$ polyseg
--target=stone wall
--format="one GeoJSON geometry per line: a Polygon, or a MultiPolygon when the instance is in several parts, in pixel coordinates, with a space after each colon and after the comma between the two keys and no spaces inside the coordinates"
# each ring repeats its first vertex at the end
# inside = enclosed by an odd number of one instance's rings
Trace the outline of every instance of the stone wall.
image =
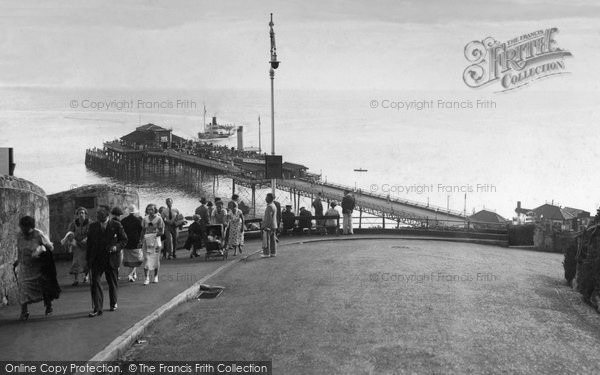
{"type": "Polygon", "coordinates": [[[50,240],[59,245],[55,247],[55,254],[61,256],[67,253],[59,243],[68,231],[68,227],[75,217],[75,211],[80,205],[87,209],[90,220],[95,221],[96,217],[96,207],[101,204],[106,205],[112,208],[117,206],[122,208],[124,212],[126,207],[131,204],[139,205],[139,198],[136,190],[130,189],[122,186],[104,185],[87,185],[78,188],[50,195],[48,197],[50,209],[50,240]]]}
{"type": "Polygon", "coordinates": [[[555,230],[550,223],[539,223],[535,225],[534,234],[534,246],[537,250],[551,252],[563,253],[575,240],[574,232],[568,231],[555,230]]]}
{"type": "Polygon", "coordinates": [[[38,186],[26,180],[10,176],[2,175],[0,179],[0,299],[2,304],[14,304],[17,300],[17,290],[16,281],[12,266],[13,262],[17,259],[17,236],[20,230],[19,225],[20,218],[27,215],[34,217],[36,221],[36,227],[47,234],[49,230],[49,205],[45,192],[38,186]]]}

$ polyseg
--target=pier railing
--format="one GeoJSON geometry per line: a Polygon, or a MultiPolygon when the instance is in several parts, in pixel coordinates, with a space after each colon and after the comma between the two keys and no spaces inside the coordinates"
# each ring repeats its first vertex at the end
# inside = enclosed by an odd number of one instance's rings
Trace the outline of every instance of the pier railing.
{"type": "MultiPolygon", "coordinates": [[[[342,191],[347,190],[355,193],[356,202],[360,205],[360,197],[362,196],[376,198],[390,203],[394,203],[421,208],[433,212],[437,212],[441,214],[447,214],[463,218],[465,217],[464,212],[445,208],[439,206],[427,204],[420,202],[406,199],[392,198],[391,196],[372,192],[365,192],[360,189],[355,189],[351,187],[339,184],[328,182],[314,182],[301,179],[297,179],[299,182],[312,184],[310,186],[318,192],[326,193],[323,189],[319,190],[320,186],[334,189],[342,191]]],[[[386,205],[379,205],[377,206],[385,212],[393,211],[393,208],[386,205]]],[[[288,180],[283,183],[294,185],[294,180],[288,180]]]]}

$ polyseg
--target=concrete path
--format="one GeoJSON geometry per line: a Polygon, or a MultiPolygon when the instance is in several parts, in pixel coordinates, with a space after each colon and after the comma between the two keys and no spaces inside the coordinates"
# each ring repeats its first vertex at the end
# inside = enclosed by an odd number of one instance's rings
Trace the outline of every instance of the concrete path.
{"type": "Polygon", "coordinates": [[[187,302],[170,312],[145,334],[147,344],[134,347],[124,358],[129,360],[150,360],[157,359],[182,360],[273,360],[274,374],[365,374],[442,373],[591,374],[600,373],[600,316],[581,302],[579,295],[563,284],[561,255],[482,245],[432,241],[393,239],[377,240],[362,240],[326,242],[309,242],[281,247],[278,257],[265,259],[254,256],[217,275],[211,282],[227,287],[218,299],[187,302]]]}
{"type": "MultiPolygon", "coordinates": [[[[0,360],[69,360],[86,361],[90,359],[128,329],[174,297],[224,264],[225,262],[216,259],[205,262],[203,256],[190,260],[188,250],[178,250],[179,259],[162,262],[158,284],[143,285],[143,270],[138,267],[138,282],[130,283],[126,278],[127,269],[121,269],[121,277],[119,281],[118,310],[114,312],[109,311],[108,289],[107,284],[103,283],[104,295],[104,315],[89,319],[88,314],[92,309],[89,284],[81,284],[77,287],[71,286],[72,279],[68,272],[70,262],[57,262],[57,270],[62,291],[60,299],[54,301],[54,312],[51,317],[45,318],[43,303],[31,304],[29,308],[31,316],[28,321],[23,322],[19,321],[20,307],[16,305],[0,308],[0,360]]],[[[236,262],[235,258],[230,257],[228,262],[236,262]]]]}

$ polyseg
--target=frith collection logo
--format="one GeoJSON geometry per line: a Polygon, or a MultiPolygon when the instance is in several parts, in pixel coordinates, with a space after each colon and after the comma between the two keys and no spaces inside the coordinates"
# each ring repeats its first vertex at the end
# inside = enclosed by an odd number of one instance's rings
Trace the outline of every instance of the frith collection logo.
{"type": "Polygon", "coordinates": [[[481,41],[473,41],[467,44],[464,51],[466,59],[473,64],[466,68],[463,74],[463,79],[466,85],[473,88],[478,88],[499,81],[502,88],[500,91],[506,91],[527,85],[541,78],[568,73],[565,67],[564,58],[572,56],[570,52],[558,47],[554,37],[558,31],[557,27],[544,30],[539,30],[515,38],[503,43],[497,41],[491,37],[486,38],[481,41]]]}

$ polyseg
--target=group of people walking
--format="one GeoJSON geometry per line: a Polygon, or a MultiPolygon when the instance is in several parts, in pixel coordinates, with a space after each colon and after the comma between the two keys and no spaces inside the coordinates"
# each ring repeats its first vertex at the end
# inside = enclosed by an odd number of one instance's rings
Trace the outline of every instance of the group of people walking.
{"type": "MultiPolygon", "coordinates": [[[[117,310],[119,267],[128,267],[127,279],[132,283],[138,279],[137,268],[142,266],[144,275],[143,285],[159,282],[160,260],[176,258],[179,232],[184,224],[184,217],[173,205],[173,199],[167,198],[165,207],[157,208],[156,204],[147,204],[142,218],[134,205],[128,205],[125,218],[122,208],[99,205],[96,209],[96,220],[92,222],[85,207],[78,207],[61,244],[74,256],[69,273],[73,275],[73,286],[90,281],[92,309],[88,316],[95,317],[103,314],[104,296],[101,281],[103,275],[108,285],[109,305],[111,311],[117,310]]],[[[52,301],[60,296],[61,289],[57,282],[56,269],[52,255],[53,245],[45,234],[36,227],[34,217],[26,216],[20,219],[20,233],[18,239],[18,260],[12,265],[19,285],[21,309],[20,319],[25,320],[29,318],[28,304],[44,301],[46,316],[53,313],[52,301]]],[[[243,251],[245,222],[243,213],[239,206],[239,196],[233,195],[225,210],[223,201],[216,197],[213,203],[201,198],[188,231],[188,239],[183,247],[190,250],[190,258],[198,257],[200,251],[211,242],[217,242],[234,251],[234,256],[243,251]],[[220,233],[215,232],[214,227],[221,228],[220,233]]],[[[262,257],[275,257],[277,253],[277,233],[286,227],[285,215],[291,213],[291,205],[283,213],[273,194],[268,193],[265,200],[267,205],[262,220],[261,231],[263,235],[262,257]]],[[[352,234],[351,215],[355,200],[348,192],[342,201],[345,233],[352,234]]],[[[334,215],[336,203],[332,202],[330,209],[323,216],[323,208],[319,197],[313,203],[317,217],[334,215]]],[[[329,219],[323,222],[327,226],[329,219]]]]}
{"type": "MultiPolygon", "coordinates": [[[[92,309],[88,316],[95,317],[103,314],[104,295],[101,283],[103,275],[108,285],[109,305],[111,311],[117,310],[119,267],[128,267],[127,279],[132,283],[138,279],[137,268],[142,266],[144,274],[143,286],[159,282],[160,260],[176,258],[179,232],[185,223],[184,218],[173,205],[173,199],[167,198],[165,207],[157,208],[156,204],[147,204],[144,215],[140,216],[135,205],[128,205],[126,217],[120,207],[111,208],[100,204],[96,209],[96,221],[89,219],[87,208],[81,207],[76,208],[75,219],[69,224],[68,231],[60,243],[74,256],[69,272],[73,277],[73,287],[90,281],[92,309]]],[[[57,281],[56,270],[52,254],[54,246],[43,232],[35,227],[35,219],[26,215],[20,222],[21,230],[18,241],[18,258],[13,265],[19,288],[19,297],[22,309],[20,319],[25,320],[29,319],[28,304],[44,301],[46,316],[52,313],[52,301],[59,297],[61,291],[57,281]]],[[[238,205],[239,196],[234,195],[225,210],[221,199],[215,198],[215,208],[210,207],[205,198],[200,199],[201,204],[196,210],[185,247],[192,250],[191,257],[195,257],[212,237],[222,237],[224,244],[233,249],[235,255],[242,252],[244,244],[244,216],[238,205]],[[222,233],[216,234],[206,229],[212,224],[221,225],[222,233]]]]}
{"type": "Polygon", "coordinates": [[[222,242],[224,246],[234,251],[234,256],[242,252],[244,244],[244,216],[242,211],[239,207],[240,203],[238,195],[234,194],[225,209],[223,199],[216,197],[214,202],[207,201],[204,197],[200,199],[200,205],[196,209],[193,218],[193,222],[188,229],[188,239],[183,247],[191,251],[190,256],[191,258],[199,256],[198,251],[204,247],[210,241],[218,241],[222,242]],[[221,233],[217,233],[216,228],[220,228],[221,233]]]}

